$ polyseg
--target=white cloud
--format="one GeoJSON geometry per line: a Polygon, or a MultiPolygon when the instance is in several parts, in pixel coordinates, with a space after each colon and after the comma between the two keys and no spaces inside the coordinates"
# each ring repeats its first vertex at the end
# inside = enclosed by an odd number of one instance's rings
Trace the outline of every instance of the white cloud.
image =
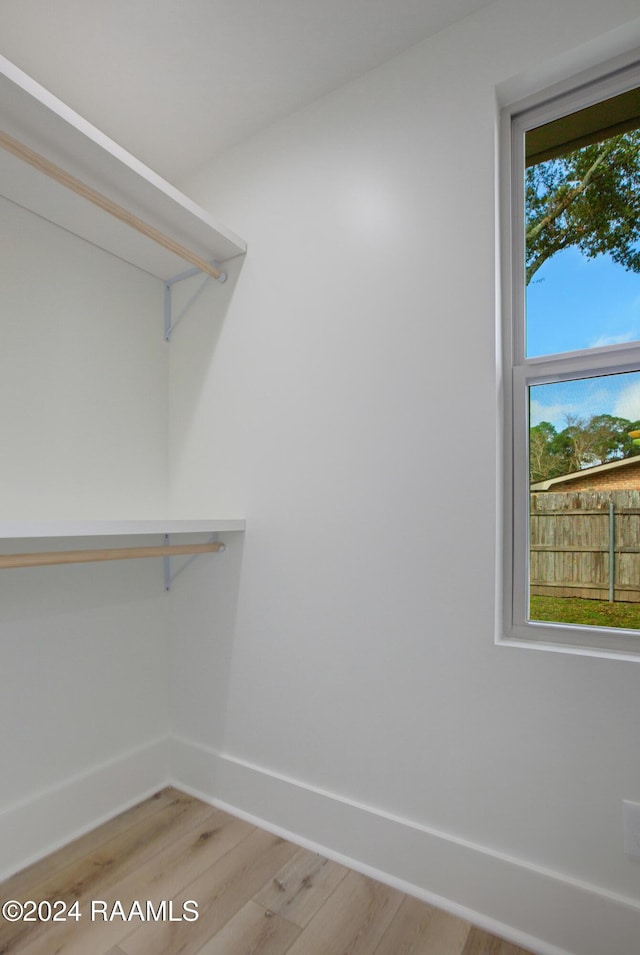
{"type": "Polygon", "coordinates": [[[566,425],[566,421],[567,415],[576,414],[581,411],[581,406],[569,403],[563,404],[545,405],[533,398],[530,403],[530,425],[534,426],[543,421],[549,422],[558,430],[562,430],[566,425]]]}
{"type": "Polygon", "coordinates": [[[638,340],[639,336],[637,331],[630,330],[616,335],[605,336],[605,335],[600,336],[592,341],[586,346],[589,348],[596,348],[636,341],[638,340]]]}
{"type": "Polygon", "coordinates": [[[640,381],[635,381],[622,390],[615,401],[613,414],[630,420],[635,421],[640,419],[640,381]]]}

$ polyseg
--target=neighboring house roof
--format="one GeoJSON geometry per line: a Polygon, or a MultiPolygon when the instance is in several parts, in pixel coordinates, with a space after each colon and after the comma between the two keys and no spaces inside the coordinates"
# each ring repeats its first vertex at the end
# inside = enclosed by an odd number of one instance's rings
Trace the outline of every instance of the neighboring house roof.
{"type": "Polygon", "coordinates": [[[555,488],[559,485],[569,484],[578,480],[582,481],[589,478],[626,468],[633,465],[640,466],[640,455],[636,455],[632,457],[614,460],[606,463],[548,479],[544,481],[534,483],[530,485],[530,491],[544,491],[555,488]]]}

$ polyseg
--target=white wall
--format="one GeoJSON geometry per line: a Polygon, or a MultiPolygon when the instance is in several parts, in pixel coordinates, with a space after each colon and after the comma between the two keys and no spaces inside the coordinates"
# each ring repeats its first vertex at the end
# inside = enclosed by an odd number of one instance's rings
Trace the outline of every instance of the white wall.
{"type": "Polygon", "coordinates": [[[167,505],[167,388],[168,356],[162,335],[163,283],[2,199],[0,238],[3,342],[0,352],[2,398],[0,424],[4,454],[0,482],[4,514],[13,518],[140,518],[161,516],[167,505]]]}
{"type": "Polygon", "coordinates": [[[172,346],[171,492],[174,511],[245,513],[248,521],[235,619],[209,639],[181,630],[174,657],[198,659],[197,686],[218,687],[221,665],[228,674],[224,723],[207,710],[178,667],[173,702],[184,780],[192,784],[268,821],[470,910],[538,940],[539,949],[587,955],[629,955],[640,928],[639,867],[621,852],[622,798],[640,800],[638,667],[631,664],[495,647],[497,439],[496,329],[496,100],[503,89],[525,92],[638,42],[637,2],[499,0],[491,7],[247,142],[192,178],[184,189],[247,238],[250,247],[222,321],[209,328],[198,320],[172,346]],[[383,823],[416,837],[404,857],[381,837],[383,823]],[[464,865],[476,852],[477,878],[465,880],[464,865]],[[447,846],[437,867],[428,854],[447,846]],[[371,809],[349,817],[346,806],[371,809]]]}
{"type": "MultiPolygon", "coordinates": [[[[168,357],[162,334],[162,283],[8,202],[0,200],[0,282],[2,309],[0,360],[0,516],[5,519],[137,518],[165,516],[167,495],[168,357]]],[[[0,736],[0,873],[43,851],[158,782],[158,754],[148,759],[148,751],[168,730],[167,671],[167,608],[160,561],[119,563],[2,571],[0,578],[0,736]],[[108,763],[112,773],[94,775],[108,763]]]]}

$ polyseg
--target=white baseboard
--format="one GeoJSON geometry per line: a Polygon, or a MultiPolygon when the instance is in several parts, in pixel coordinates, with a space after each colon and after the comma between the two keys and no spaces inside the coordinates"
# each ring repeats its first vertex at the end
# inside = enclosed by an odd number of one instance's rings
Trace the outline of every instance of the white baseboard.
{"type": "Polygon", "coordinates": [[[614,895],[528,863],[376,809],[338,796],[175,736],[170,740],[170,771],[172,784],[232,813],[448,911],[540,955],[627,955],[638,950],[640,935],[640,903],[614,895]]]}
{"type": "Polygon", "coordinates": [[[0,881],[153,794],[168,783],[168,740],[162,738],[94,768],[63,783],[0,811],[0,881]]]}

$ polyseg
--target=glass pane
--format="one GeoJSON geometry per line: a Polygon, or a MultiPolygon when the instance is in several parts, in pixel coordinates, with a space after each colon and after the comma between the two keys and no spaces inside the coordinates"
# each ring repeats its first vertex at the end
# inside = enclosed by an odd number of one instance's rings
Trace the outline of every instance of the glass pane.
{"type": "MultiPolygon", "coordinates": [[[[534,357],[640,340],[640,131],[637,127],[606,138],[592,130],[587,144],[563,153],[561,145],[551,150],[553,157],[538,161],[529,160],[525,181],[526,280],[526,357],[534,357]]],[[[544,126],[526,134],[526,152],[533,152],[544,126]]],[[[576,114],[548,126],[560,128],[563,121],[568,129],[576,114]]]]}
{"type": "Polygon", "coordinates": [[[640,371],[532,386],[529,390],[530,431],[529,442],[530,500],[529,576],[529,619],[590,626],[640,629],[640,371]]]}

